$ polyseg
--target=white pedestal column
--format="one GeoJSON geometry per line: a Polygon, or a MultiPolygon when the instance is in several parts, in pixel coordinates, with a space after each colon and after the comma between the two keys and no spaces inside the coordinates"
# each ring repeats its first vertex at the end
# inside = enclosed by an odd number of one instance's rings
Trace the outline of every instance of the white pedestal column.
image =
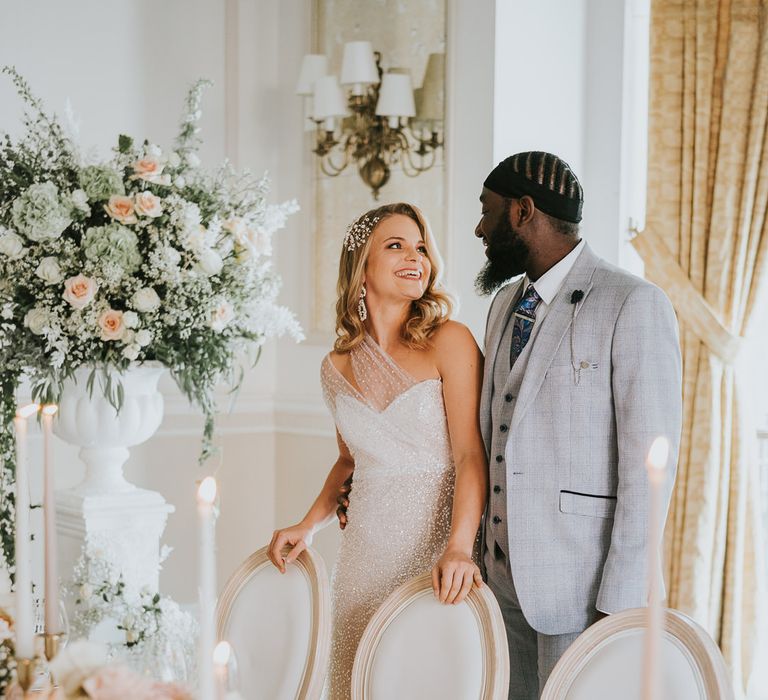
{"type": "Polygon", "coordinates": [[[144,442],[158,429],[163,417],[163,397],[156,387],[164,368],[142,365],[130,369],[122,375],[114,374],[111,381],[122,381],[125,399],[119,413],[104,399],[100,375],[94,383],[92,395],[87,390],[88,369],[82,369],[64,389],[54,430],[63,440],[81,447],[80,456],[86,466],[85,478],[77,487],[56,494],[59,549],[62,578],[68,579],[84,545],[88,541],[90,556],[106,560],[123,575],[126,596],[132,596],[145,586],[154,591],[159,590],[160,541],[168,515],[175,510],[159,493],[138,488],[124,479],[122,469],[129,456],[128,447],[144,442]]]}

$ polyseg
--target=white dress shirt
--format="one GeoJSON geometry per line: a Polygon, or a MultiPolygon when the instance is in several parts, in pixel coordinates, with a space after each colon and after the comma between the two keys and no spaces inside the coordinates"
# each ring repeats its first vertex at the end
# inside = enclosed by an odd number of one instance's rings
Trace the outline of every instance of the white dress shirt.
{"type": "MultiPolygon", "coordinates": [[[[537,306],[534,325],[528,342],[533,342],[550,305],[559,292],[566,278],[585,246],[585,241],[583,238],[572,251],[547,271],[533,283],[533,287],[542,300],[537,306]]],[[[526,273],[523,282],[523,295],[531,282],[526,273]]]]}
{"type": "MultiPolygon", "coordinates": [[[[533,284],[535,290],[542,300],[536,308],[536,321],[535,326],[539,325],[546,315],[548,308],[560,290],[565,279],[571,270],[585,245],[585,241],[583,238],[572,251],[536,280],[533,284]]],[[[523,294],[531,283],[526,273],[523,282],[523,294]]]]}

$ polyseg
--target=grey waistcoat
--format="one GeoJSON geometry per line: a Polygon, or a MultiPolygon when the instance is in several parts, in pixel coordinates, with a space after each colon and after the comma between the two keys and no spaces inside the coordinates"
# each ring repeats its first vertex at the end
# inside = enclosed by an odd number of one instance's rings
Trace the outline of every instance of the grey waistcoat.
{"type": "Polygon", "coordinates": [[[511,421],[517,397],[538,329],[534,326],[531,338],[524,348],[511,371],[509,365],[514,317],[511,312],[519,301],[519,296],[510,307],[510,314],[501,338],[493,370],[493,384],[491,404],[492,433],[489,463],[490,486],[489,503],[486,513],[485,542],[489,551],[494,552],[494,542],[498,545],[508,559],[509,548],[507,524],[507,470],[514,472],[515,464],[507,465],[505,454],[511,421]]]}

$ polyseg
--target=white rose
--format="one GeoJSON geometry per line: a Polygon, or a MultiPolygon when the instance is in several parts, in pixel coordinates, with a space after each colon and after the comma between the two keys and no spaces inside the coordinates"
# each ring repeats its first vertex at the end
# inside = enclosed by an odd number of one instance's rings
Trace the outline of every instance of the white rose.
{"type": "Polygon", "coordinates": [[[29,328],[32,333],[36,335],[42,335],[44,331],[49,325],[49,315],[46,310],[38,307],[34,307],[27,312],[24,319],[25,326],[29,328]]]}
{"type": "Polygon", "coordinates": [[[178,168],[181,162],[181,159],[176,151],[170,153],[167,160],[170,167],[174,168],[178,168]]]}
{"type": "Polygon", "coordinates": [[[82,683],[90,675],[108,663],[108,654],[105,646],[87,640],[77,640],[67,644],[65,648],[60,651],[50,664],[50,671],[61,684],[61,689],[67,697],[73,697],[79,693],[82,683]]]}
{"type": "Polygon", "coordinates": [[[140,346],[136,344],[132,344],[126,346],[122,351],[122,355],[130,361],[134,361],[138,358],[140,350],[140,346]]]}
{"type": "Polygon", "coordinates": [[[151,343],[152,339],[152,333],[146,329],[142,329],[137,332],[135,336],[135,343],[141,347],[145,347],[151,343]]]}
{"type": "Polygon", "coordinates": [[[159,217],[162,213],[161,199],[149,191],[144,191],[135,195],[134,200],[134,208],[140,215],[154,218],[159,217]]]}
{"type": "Polygon", "coordinates": [[[13,260],[23,257],[26,251],[23,244],[23,239],[17,234],[11,231],[7,231],[0,236],[0,254],[4,255],[13,260]]]}
{"type": "Polygon", "coordinates": [[[123,315],[123,321],[127,328],[136,328],[139,324],[139,318],[137,314],[133,311],[126,311],[123,315]]]}
{"type": "Polygon", "coordinates": [[[206,275],[211,276],[219,274],[223,266],[223,261],[220,255],[213,249],[204,249],[199,255],[199,267],[206,275]]]}
{"type": "Polygon", "coordinates": [[[172,266],[176,266],[180,263],[181,259],[181,253],[175,248],[171,246],[166,246],[163,250],[163,254],[166,262],[172,266]]]}
{"type": "Polygon", "coordinates": [[[234,312],[233,308],[229,302],[225,300],[222,300],[217,307],[213,310],[209,324],[212,329],[216,332],[222,332],[234,317],[234,312]]]}
{"type": "Polygon", "coordinates": [[[194,153],[188,153],[187,156],[187,162],[189,166],[194,168],[200,166],[200,160],[198,156],[194,153]]]}
{"type": "Polygon", "coordinates": [[[153,157],[157,158],[162,155],[162,150],[158,145],[154,144],[150,144],[146,150],[147,154],[153,157]]]}
{"type": "Polygon", "coordinates": [[[89,212],[88,198],[87,194],[84,190],[80,189],[75,189],[71,194],[71,199],[73,206],[77,209],[85,212],[89,212]]]}
{"type": "Polygon", "coordinates": [[[145,313],[151,312],[156,310],[159,308],[161,301],[158,295],[154,289],[150,287],[145,287],[138,290],[132,297],[132,306],[140,312],[145,313]]]}
{"type": "Polygon", "coordinates": [[[37,267],[35,272],[37,276],[44,280],[47,285],[58,284],[64,279],[57,258],[52,256],[50,257],[45,257],[42,259],[37,267]]]}
{"type": "Polygon", "coordinates": [[[174,181],[174,184],[177,188],[182,189],[186,186],[186,181],[184,177],[180,175],[180,176],[176,177],[174,181]]]}

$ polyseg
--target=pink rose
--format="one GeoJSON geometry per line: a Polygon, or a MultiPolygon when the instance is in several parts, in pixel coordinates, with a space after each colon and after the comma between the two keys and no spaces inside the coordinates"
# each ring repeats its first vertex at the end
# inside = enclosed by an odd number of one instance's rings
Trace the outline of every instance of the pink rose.
{"type": "Polygon", "coordinates": [[[165,181],[162,175],[163,166],[157,158],[150,157],[146,157],[134,162],[133,169],[135,174],[134,177],[155,183],[164,183],[165,181]]]}
{"type": "Polygon", "coordinates": [[[96,281],[81,274],[68,278],[64,283],[64,291],[62,295],[65,300],[72,306],[77,309],[81,309],[88,305],[94,298],[98,288],[96,281]]]}
{"type": "Polygon", "coordinates": [[[107,666],[98,670],[87,678],[82,684],[82,688],[92,700],[124,700],[131,698],[138,700],[149,700],[154,697],[152,681],[136,674],[122,666],[107,666]]]}
{"type": "Polygon", "coordinates": [[[134,205],[136,210],[140,215],[154,218],[160,216],[162,213],[161,201],[159,197],[148,191],[135,194],[134,205]]]}
{"type": "Polygon", "coordinates": [[[123,318],[123,312],[112,309],[108,309],[100,315],[98,322],[101,329],[101,339],[107,341],[120,340],[124,336],[126,328],[123,318]]]}
{"type": "Polygon", "coordinates": [[[134,204],[130,197],[119,195],[112,195],[109,199],[107,204],[104,208],[108,215],[124,224],[133,224],[137,222],[137,218],[134,212],[134,204]]]}

